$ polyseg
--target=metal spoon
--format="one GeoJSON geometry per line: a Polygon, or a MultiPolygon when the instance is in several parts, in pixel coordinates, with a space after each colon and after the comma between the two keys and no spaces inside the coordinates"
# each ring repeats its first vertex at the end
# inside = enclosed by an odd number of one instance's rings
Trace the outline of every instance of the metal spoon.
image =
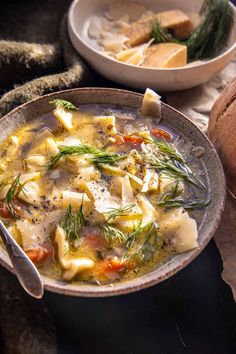
{"type": "Polygon", "coordinates": [[[38,299],[42,298],[44,292],[44,288],[39,273],[37,269],[32,262],[27,256],[8,231],[2,221],[0,219],[0,234],[7,251],[12,264],[14,268],[15,273],[20,283],[26,292],[33,297],[38,299]]]}

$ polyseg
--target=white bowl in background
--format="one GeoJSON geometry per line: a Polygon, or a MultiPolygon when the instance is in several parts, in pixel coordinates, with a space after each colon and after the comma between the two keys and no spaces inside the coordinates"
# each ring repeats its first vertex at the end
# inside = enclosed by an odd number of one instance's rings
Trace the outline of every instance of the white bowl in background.
{"type": "MultiPolygon", "coordinates": [[[[204,62],[197,65],[177,68],[171,68],[165,69],[138,67],[130,64],[124,63],[106,56],[100,52],[95,41],[88,36],[88,28],[91,17],[95,15],[102,14],[108,9],[108,5],[112,0],[74,0],[70,7],[68,17],[68,30],[71,41],[74,47],[89,63],[92,67],[102,75],[111,80],[123,85],[139,89],[143,89],[149,87],[159,91],[171,91],[187,89],[197,86],[206,82],[213,76],[222,69],[232,60],[236,53],[236,8],[231,4],[234,14],[234,23],[231,36],[225,49],[219,55],[212,59],[204,62]]],[[[132,0],[137,3],[145,4],[147,8],[157,12],[174,9],[180,9],[187,13],[198,12],[203,1],[189,0],[132,0]]],[[[130,2],[131,0],[123,0],[130,2]]]]}

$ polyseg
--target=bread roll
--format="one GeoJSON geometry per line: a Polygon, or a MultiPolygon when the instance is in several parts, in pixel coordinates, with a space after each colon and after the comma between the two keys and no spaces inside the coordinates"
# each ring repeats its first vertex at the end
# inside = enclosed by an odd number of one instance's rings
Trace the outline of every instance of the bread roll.
{"type": "Polygon", "coordinates": [[[208,135],[218,152],[224,167],[225,172],[227,181],[228,187],[232,195],[236,198],[236,77],[224,90],[216,101],[212,109],[209,122],[208,135]]]}

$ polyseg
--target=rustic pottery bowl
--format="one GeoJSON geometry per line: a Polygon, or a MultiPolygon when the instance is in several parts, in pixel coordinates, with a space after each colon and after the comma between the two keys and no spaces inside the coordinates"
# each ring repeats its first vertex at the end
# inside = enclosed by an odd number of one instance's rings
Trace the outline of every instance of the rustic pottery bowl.
{"type": "MultiPolygon", "coordinates": [[[[118,282],[111,285],[105,285],[101,286],[81,284],[75,286],[63,281],[57,281],[45,276],[42,277],[45,285],[45,289],[54,292],[66,295],[90,297],[102,297],[130,293],[157,284],[182,269],[196,257],[205,247],[213,235],[220,220],[221,214],[223,209],[225,196],[225,179],[221,163],[215,150],[208,139],[188,118],[169,106],[162,103],[163,121],[167,123],[184,136],[190,139],[194,145],[205,147],[205,153],[203,157],[203,161],[206,167],[208,179],[208,186],[211,191],[212,202],[209,207],[202,211],[198,219],[199,239],[199,247],[191,251],[181,254],[176,255],[171,258],[161,266],[150,272],[134,279],[123,282],[118,282]]],[[[127,107],[138,108],[141,106],[143,95],[137,93],[116,89],[90,88],[81,88],[62,91],[43,96],[20,106],[12,111],[0,120],[0,142],[16,129],[26,122],[30,121],[38,116],[49,112],[52,108],[48,101],[57,98],[62,98],[72,102],[78,106],[85,104],[114,104],[127,107]]],[[[0,264],[13,273],[13,269],[11,263],[5,251],[0,247],[0,264]]]]}
{"type": "MultiPolygon", "coordinates": [[[[139,67],[125,63],[119,61],[104,55],[100,52],[98,46],[95,41],[90,38],[87,33],[89,22],[94,15],[104,14],[108,8],[108,4],[115,0],[74,0],[70,7],[68,18],[68,30],[71,41],[76,50],[87,60],[94,69],[107,78],[126,86],[141,89],[148,87],[161,91],[171,91],[187,89],[202,84],[206,82],[218,72],[221,70],[232,60],[236,53],[236,9],[231,2],[234,15],[234,23],[231,35],[226,46],[216,57],[193,66],[163,69],[139,67]]],[[[149,9],[159,12],[174,9],[180,9],[187,13],[198,12],[201,7],[202,1],[190,0],[124,0],[143,4],[149,9]]]]}

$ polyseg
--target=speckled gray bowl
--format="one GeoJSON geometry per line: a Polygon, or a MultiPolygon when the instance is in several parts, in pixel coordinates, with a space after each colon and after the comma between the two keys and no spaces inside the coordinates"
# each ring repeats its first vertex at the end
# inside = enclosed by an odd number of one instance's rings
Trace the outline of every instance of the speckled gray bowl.
{"type": "MultiPolygon", "coordinates": [[[[102,297],[130,293],[156,284],[176,273],[183,268],[195,258],[205,247],[213,235],[219,222],[224,205],[225,193],[225,179],[221,163],[215,150],[206,136],[187,118],[177,111],[166,104],[162,104],[163,120],[191,140],[195,145],[199,145],[205,148],[205,153],[203,159],[207,169],[212,198],[212,202],[209,207],[202,212],[201,216],[201,220],[198,220],[199,234],[199,248],[193,250],[185,253],[174,256],[158,268],[146,274],[125,282],[118,282],[114,284],[101,286],[83,284],[74,286],[62,281],[56,281],[47,277],[43,277],[45,288],[50,291],[60,293],[66,295],[92,297],[102,297]]],[[[123,90],[114,89],[92,88],[81,88],[62,91],[44,96],[18,107],[0,120],[0,141],[4,140],[8,135],[25,122],[30,121],[36,117],[50,111],[52,108],[49,101],[55,98],[62,98],[72,102],[78,106],[82,104],[90,104],[94,103],[101,104],[114,104],[127,107],[140,108],[143,96],[140,94],[123,90]]],[[[3,249],[0,249],[0,263],[10,271],[13,271],[9,258],[3,249]]]]}

